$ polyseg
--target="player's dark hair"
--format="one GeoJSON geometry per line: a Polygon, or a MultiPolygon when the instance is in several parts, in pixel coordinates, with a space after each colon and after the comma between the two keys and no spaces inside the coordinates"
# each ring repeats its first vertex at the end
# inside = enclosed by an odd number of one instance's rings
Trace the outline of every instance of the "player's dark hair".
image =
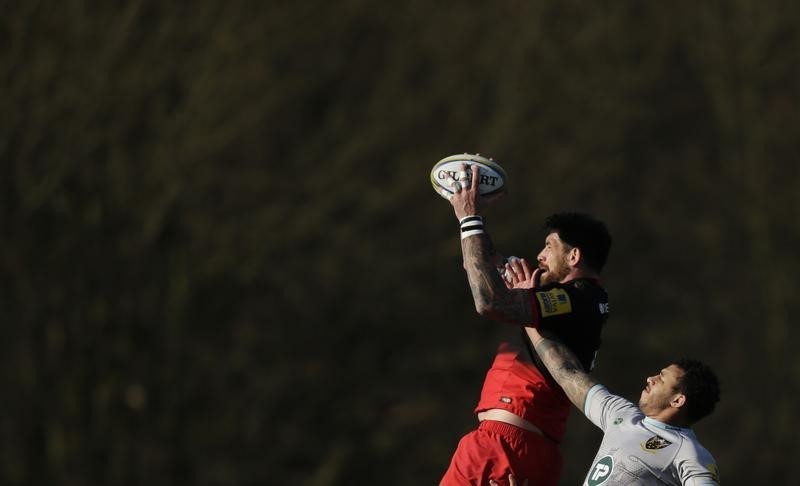
{"type": "Polygon", "coordinates": [[[556,232],[561,240],[571,246],[579,248],[587,266],[599,273],[605,264],[611,247],[611,237],[606,225],[602,222],[584,213],[565,212],[554,214],[546,218],[544,228],[548,233],[556,232]]]}
{"type": "Polygon", "coordinates": [[[711,413],[720,399],[720,387],[718,379],[711,369],[703,363],[693,359],[681,358],[672,362],[684,372],[677,386],[678,391],[686,396],[686,405],[687,419],[691,424],[698,421],[711,413]]]}

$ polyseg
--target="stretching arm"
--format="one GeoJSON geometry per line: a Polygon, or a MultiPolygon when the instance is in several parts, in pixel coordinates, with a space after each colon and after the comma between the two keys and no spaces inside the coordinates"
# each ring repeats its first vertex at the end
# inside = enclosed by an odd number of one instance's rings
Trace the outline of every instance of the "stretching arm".
{"type": "Polygon", "coordinates": [[[523,324],[530,323],[532,318],[532,311],[529,291],[520,289],[509,289],[497,270],[491,254],[492,243],[489,237],[485,233],[462,239],[462,249],[464,257],[464,265],[467,275],[469,284],[477,312],[483,316],[496,320],[512,323],[523,324]]]}
{"type": "Polygon", "coordinates": [[[525,327],[525,329],[538,355],[556,381],[562,388],[570,400],[579,410],[583,411],[584,403],[588,392],[597,382],[586,372],[578,359],[572,351],[558,340],[551,337],[546,331],[543,336],[536,328],[525,327]]]}

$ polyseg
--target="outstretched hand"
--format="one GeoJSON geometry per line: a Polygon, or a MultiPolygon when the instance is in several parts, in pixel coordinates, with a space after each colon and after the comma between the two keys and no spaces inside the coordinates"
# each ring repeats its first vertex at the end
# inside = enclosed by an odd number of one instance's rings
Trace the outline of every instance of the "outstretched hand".
{"type": "Polygon", "coordinates": [[[462,164],[461,168],[458,174],[457,180],[451,177],[447,179],[452,189],[454,194],[445,194],[454,209],[456,218],[460,220],[466,216],[481,215],[482,211],[490,204],[504,196],[506,192],[490,195],[492,196],[481,196],[479,190],[479,180],[480,168],[474,163],[469,170],[466,164],[462,164]]]}
{"type": "Polygon", "coordinates": [[[505,265],[505,278],[508,288],[517,289],[530,289],[538,287],[539,283],[539,277],[542,270],[532,265],[525,258],[509,257],[505,265]]]}

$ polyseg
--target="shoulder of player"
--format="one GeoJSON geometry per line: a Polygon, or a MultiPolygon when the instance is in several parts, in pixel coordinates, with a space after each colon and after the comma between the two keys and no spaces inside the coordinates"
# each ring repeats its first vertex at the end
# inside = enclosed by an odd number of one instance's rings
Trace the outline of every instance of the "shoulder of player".
{"type": "Polygon", "coordinates": [[[564,283],[575,289],[580,291],[605,293],[605,289],[600,281],[594,278],[587,278],[583,277],[581,278],[577,278],[564,283]]]}
{"type": "Polygon", "coordinates": [[[713,455],[702,444],[697,438],[693,432],[682,433],[684,440],[682,441],[681,448],[683,453],[690,456],[695,457],[704,462],[714,462],[713,455]]]}
{"type": "Polygon", "coordinates": [[[682,434],[686,440],[682,441],[680,448],[677,452],[673,460],[673,464],[678,469],[681,476],[686,476],[707,478],[707,480],[696,483],[692,482],[688,484],[719,484],[719,471],[714,457],[695,437],[682,434]]]}
{"type": "Polygon", "coordinates": [[[580,308],[585,306],[594,310],[598,303],[608,306],[608,297],[605,291],[595,279],[579,278],[565,282],[553,283],[534,289],[534,295],[541,295],[545,294],[554,296],[561,295],[567,295],[568,299],[580,308]]]}
{"type": "Polygon", "coordinates": [[[625,397],[615,394],[607,389],[604,385],[598,383],[593,386],[587,394],[584,406],[584,412],[586,413],[593,402],[607,410],[613,411],[615,421],[614,425],[632,425],[637,426],[645,417],[644,413],[632,402],[625,397]]]}
{"type": "Polygon", "coordinates": [[[551,283],[538,288],[534,289],[535,292],[544,292],[556,289],[562,289],[573,295],[590,295],[595,296],[604,295],[607,293],[598,280],[590,278],[577,278],[563,282],[551,283]]]}

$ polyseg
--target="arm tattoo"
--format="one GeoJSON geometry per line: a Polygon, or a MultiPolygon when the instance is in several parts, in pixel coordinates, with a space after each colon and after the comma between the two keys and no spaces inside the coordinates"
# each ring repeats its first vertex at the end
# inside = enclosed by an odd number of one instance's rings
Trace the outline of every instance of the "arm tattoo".
{"type": "Polygon", "coordinates": [[[487,234],[482,234],[469,237],[462,240],[462,248],[464,256],[464,265],[476,308],[480,314],[500,321],[525,324],[530,323],[532,319],[532,313],[529,294],[528,290],[515,290],[507,288],[492,260],[492,243],[487,234]]]}
{"type": "Polygon", "coordinates": [[[597,383],[584,370],[579,360],[570,349],[558,340],[544,335],[538,336],[529,328],[525,328],[534,345],[535,350],[553,377],[563,389],[570,400],[579,410],[583,411],[584,402],[589,389],[597,383]]]}

